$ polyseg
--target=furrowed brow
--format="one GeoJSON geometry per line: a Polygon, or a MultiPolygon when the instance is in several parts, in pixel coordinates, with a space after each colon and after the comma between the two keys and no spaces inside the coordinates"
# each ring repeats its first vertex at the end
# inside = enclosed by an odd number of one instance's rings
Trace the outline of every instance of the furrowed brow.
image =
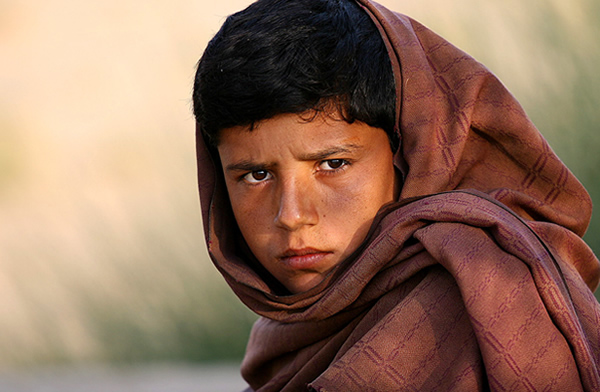
{"type": "MultiPolygon", "coordinates": [[[[347,154],[352,153],[363,148],[363,146],[354,144],[343,144],[345,145],[336,146],[319,151],[300,155],[297,159],[304,161],[313,161],[324,160],[332,156],[340,154],[347,154]]],[[[276,166],[276,163],[268,162],[264,163],[260,163],[250,160],[239,160],[241,161],[233,162],[225,167],[225,171],[252,171],[269,170],[276,166]]]]}
{"type": "Polygon", "coordinates": [[[226,166],[225,171],[256,171],[265,170],[274,166],[274,164],[268,164],[258,163],[253,161],[247,160],[243,160],[236,162],[232,163],[226,166]]]}
{"type": "Polygon", "coordinates": [[[347,154],[352,153],[358,150],[362,149],[362,146],[353,144],[344,144],[346,145],[337,146],[329,148],[319,151],[302,155],[298,158],[301,160],[308,161],[314,161],[323,160],[335,155],[342,154],[347,154]]]}

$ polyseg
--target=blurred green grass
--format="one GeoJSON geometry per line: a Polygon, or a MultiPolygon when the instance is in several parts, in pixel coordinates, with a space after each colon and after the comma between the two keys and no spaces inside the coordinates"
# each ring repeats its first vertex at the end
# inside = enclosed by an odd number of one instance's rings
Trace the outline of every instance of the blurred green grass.
{"type": "MultiPolygon", "coordinates": [[[[29,5],[12,0],[0,2],[0,226],[0,367],[82,362],[209,361],[240,361],[254,317],[234,296],[209,261],[204,248],[196,186],[193,120],[189,102],[195,62],[225,15],[250,3],[242,0],[212,4],[179,0],[169,3],[106,0],[76,3],[64,0],[29,5]]],[[[596,204],[600,203],[600,183],[596,174],[600,165],[600,110],[600,76],[596,69],[600,59],[600,2],[588,0],[534,2],[458,0],[454,2],[380,1],[424,23],[490,67],[513,92],[560,157],[584,183],[596,204]]],[[[585,240],[600,254],[600,220],[596,211],[585,240]]]]}

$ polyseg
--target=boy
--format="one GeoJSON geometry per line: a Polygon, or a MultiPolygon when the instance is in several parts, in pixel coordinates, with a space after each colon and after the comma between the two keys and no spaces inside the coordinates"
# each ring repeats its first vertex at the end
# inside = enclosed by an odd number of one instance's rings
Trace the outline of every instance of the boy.
{"type": "Polygon", "coordinates": [[[367,0],[261,0],[227,19],[200,59],[194,87],[194,111],[197,119],[199,180],[206,239],[213,261],[242,301],[261,316],[253,330],[241,371],[253,391],[340,391],[453,390],[596,390],[600,387],[598,344],[600,309],[590,290],[598,286],[598,261],[580,238],[589,222],[591,203],[584,189],[552,152],[511,95],[483,66],[416,22],[367,0]]]}

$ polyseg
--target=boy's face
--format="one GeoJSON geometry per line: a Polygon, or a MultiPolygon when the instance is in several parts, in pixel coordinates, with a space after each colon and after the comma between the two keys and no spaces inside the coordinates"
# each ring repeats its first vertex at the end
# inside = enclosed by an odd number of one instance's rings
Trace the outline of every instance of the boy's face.
{"type": "Polygon", "coordinates": [[[365,238],[375,215],[383,205],[394,200],[396,180],[392,153],[387,135],[383,130],[358,122],[352,124],[320,115],[309,122],[294,114],[284,114],[261,122],[251,133],[247,127],[233,127],[221,131],[218,149],[233,211],[240,229],[249,247],[260,263],[293,294],[313,288],[337,265],[358,248],[365,238]]]}

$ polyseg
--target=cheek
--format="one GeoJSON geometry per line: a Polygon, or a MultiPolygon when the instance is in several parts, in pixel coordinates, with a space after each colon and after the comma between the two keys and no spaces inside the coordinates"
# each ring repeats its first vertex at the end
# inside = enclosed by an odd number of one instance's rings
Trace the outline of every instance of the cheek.
{"type": "Polygon", "coordinates": [[[381,176],[373,177],[373,173],[369,171],[361,172],[361,176],[355,176],[341,188],[336,189],[330,196],[326,211],[330,224],[336,226],[335,232],[343,233],[346,238],[353,241],[362,240],[368,231],[374,218],[382,206],[394,200],[395,175],[392,165],[391,169],[386,167],[381,176]]]}
{"type": "Polygon", "coordinates": [[[258,205],[253,201],[249,199],[240,192],[236,193],[235,188],[232,190],[228,188],[229,200],[231,208],[238,226],[243,232],[253,228],[251,227],[259,223],[256,220],[257,212],[263,207],[258,205]]]}
{"type": "Polygon", "coordinates": [[[273,239],[277,232],[273,225],[274,220],[273,211],[274,202],[267,194],[249,195],[246,193],[230,195],[231,204],[237,224],[245,241],[254,255],[262,262],[269,259],[269,255],[273,252],[273,247],[279,243],[273,239]]]}
{"type": "Polygon", "coordinates": [[[343,237],[349,240],[358,235],[366,234],[372,221],[380,207],[388,201],[388,196],[384,197],[378,186],[375,193],[372,184],[366,184],[357,178],[351,185],[333,190],[327,196],[322,208],[321,215],[322,219],[321,224],[328,228],[327,235],[333,237],[343,237]]]}
{"type": "Polygon", "coordinates": [[[233,211],[237,222],[244,235],[248,233],[258,233],[264,231],[265,223],[267,219],[268,215],[264,201],[256,200],[245,198],[237,199],[233,198],[231,201],[233,211]]]}
{"type": "Polygon", "coordinates": [[[355,176],[345,184],[344,188],[337,193],[337,199],[336,203],[338,207],[342,207],[346,206],[353,209],[358,214],[375,215],[380,208],[387,203],[393,201],[394,195],[394,186],[395,180],[393,168],[390,170],[384,170],[379,171],[380,175],[374,176],[373,171],[367,170],[361,171],[360,175],[355,176]]]}

